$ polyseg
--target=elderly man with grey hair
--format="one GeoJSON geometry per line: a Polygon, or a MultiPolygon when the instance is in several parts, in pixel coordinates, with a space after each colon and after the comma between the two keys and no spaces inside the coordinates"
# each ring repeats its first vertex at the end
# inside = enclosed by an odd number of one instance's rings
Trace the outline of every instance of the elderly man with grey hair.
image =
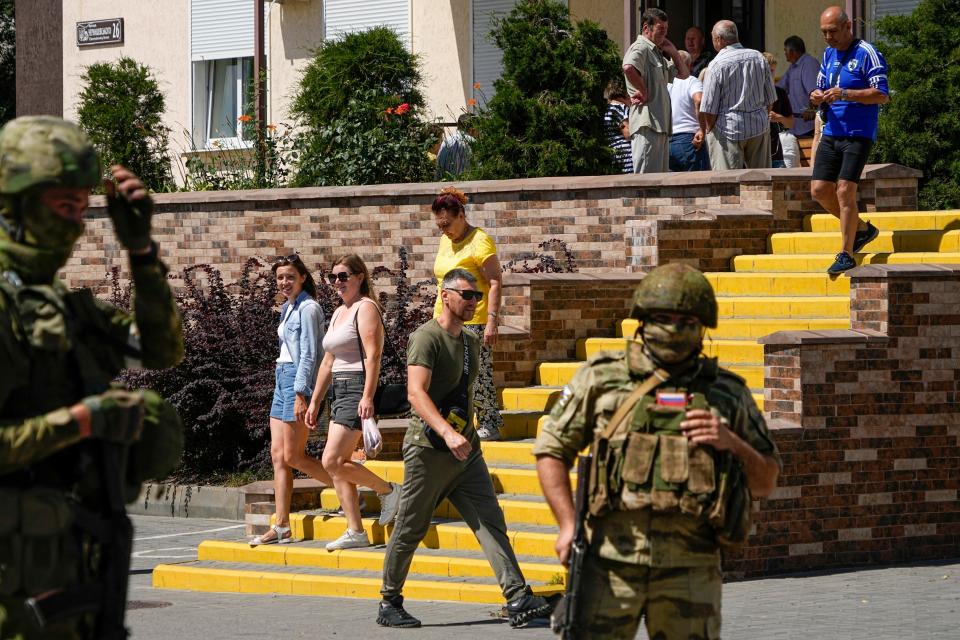
{"type": "Polygon", "coordinates": [[[776,100],[775,86],[767,64],[760,52],[745,48],[740,44],[736,25],[732,21],[723,20],[716,23],[711,33],[714,47],[719,52],[709,66],[710,72],[706,78],[700,110],[700,118],[706,137],[712,170],[751,168],[769,168],[771,164],[769,110],[776,100]]]}

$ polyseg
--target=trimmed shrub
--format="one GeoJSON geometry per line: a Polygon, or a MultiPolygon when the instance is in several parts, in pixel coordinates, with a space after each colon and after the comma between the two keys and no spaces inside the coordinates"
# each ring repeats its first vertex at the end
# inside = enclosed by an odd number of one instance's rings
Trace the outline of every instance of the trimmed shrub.
{"type": "Polygon", "coordinates": [[[168,152],[169,128],[163,124],[165,99],[151,70],[128,57],[122,57],[115,64],[107,62],[97,63],[86,67],[82,78],[84,85],[80,95],[78,114],[79,125],[86,131],[101,154],[105,169],[112,164],[121,164],[133,171],[152,191],[166,191],[172,187],[171,167],[168,152]]]}
{"type": "Polygon", "coordinates": [[[596,23],[585,20],[572,25],[566,5],[552,0],[528,0],[517,5],[508,16],[497,21],[491,36],[503,52],[503,75],[495,82],[496,94],[472,122],[477,133],[476,142],[472,144],[472,166],[468,177],[479,179],[503,179],[544,176],[618,174],[604,131],[604,114],[608,104],[602,94],[608,82],[622,74],[618,47],[596,23]]]}
{"type": "MultiPolygon", "coordinates": [[[[175,293],[184,321],[186,354],[183,362],[174,368],[159,371],[133,370],[124,372],[120,378],[129,388],[152,388],[177,407],[185,426],[185,444],[183,462],[176,474],[181,480],[218,480],[229,474],[248,471],[258,472],[270,469],[268,416],[275,382],[274,371],[278,353],[277,328],[279,321],[277,290],[273,275],[265,262],[252,258],[245,263],[239,282],[226,284],[218,270],[206,264],[185,268],[178,278],[181,285],[175,293]]],[[[436,282],[409,282],[406,249],[400,249],[398,269],[377,268],[371,276],[382,281],[389,278],[397,293],[391,298],[381,291],[380,302],[387,309],[385,316],[387,346],[382,361],[381,381],[406,383],[405,353],[408,334],[432,316],[436,282]]],[[[318,276],[319,301],[328,322],[340,301],[334,288],[318,276]]],[[[111,271],[112,289],[111,303],[122,308],[130,309],[131,289],[120,282],[118,268],[111,271]]],[[[318,455],[322,442],[311,442],[310,455],[318,455]]],[[[319,275],[330,269],[317,265],[319,275]]]]}
{"type": "Polygon", "coordinates": [[[919,205],[925,209],[943,209],[960,207],[960,63],[960,48],[950,44],[960,41],[960,4],[955,0],[924,0],[911,15],[886,17],[878,21],[877,26],[881,41],[877,46],[888,62],[891,102],[881,108],[878,139],[873,155],[873,161],[900,163],[923,171],[919,194],[919,205]]]}
{"type": "Polygon", "coordinates": [[[296,186],[353,185],[428,181],[434,170],[427,153],[436,136],[422,115],[424,100],[419,88],[421,78],[419,57],[409,52],[396,34],[386,27],[378,27],[322,43],[305,69],[291,106],[291,112],[304,132],[297,138],[298,168],[292,183],[296,186]]]}

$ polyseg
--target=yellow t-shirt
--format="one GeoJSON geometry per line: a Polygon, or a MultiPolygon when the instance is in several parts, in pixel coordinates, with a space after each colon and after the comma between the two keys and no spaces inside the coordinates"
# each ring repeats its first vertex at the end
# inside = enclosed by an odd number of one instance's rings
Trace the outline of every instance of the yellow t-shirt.
{"type": "Polygon", "coordinates": [[[441,237],[438,251],[434,265],[434,271],[438,284],[438,293],[434,311],[434,317],[440,317],[442,310],[442,301],[440,297],[440,289],[443,277],[453,268],[463,268],[477,278],[477,288],[484,293],[483,299],[477,304],[474,316],[468,324],[486,324],[490,285],[482,272],[482,266],[487,259],[496,255],[496,247],[492,238],[479,228],[475,228],[456,244],[445,235],[441,237]]]}

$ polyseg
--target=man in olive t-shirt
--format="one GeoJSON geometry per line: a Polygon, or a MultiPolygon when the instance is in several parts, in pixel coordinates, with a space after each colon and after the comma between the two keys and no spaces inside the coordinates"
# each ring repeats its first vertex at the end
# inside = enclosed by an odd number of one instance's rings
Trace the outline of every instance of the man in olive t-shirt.
{"type": "Polygon", "coordinates": [[[478,291],[475,277],[464,269],[452,269],[443,279],[440,292],[443,308],[440,316],[427,322],[411,334],[408,343],[408,398],[415,413],[403,442],[404,480],[396,522],[387,547],[377,622],[380,626],[406,628],[420,627],[420,621],[405,611],[401,594],[415,551],[428,532],[435,508],[445,498],[449,499],[475,535],[502,589],[511,627],[523,627],[533,618],[549,616],[552,607],[543,597],[535,595],[526,584],[509,541],[503,512],[498,503],[490,474],[481,453],[479,437],[472,425],[473,384],[478,368],[479,338],[462,328],[473,316],[482,292],[478,291]],[[467,378],[465,386],[460,383],[465,374],[467,378]]]}

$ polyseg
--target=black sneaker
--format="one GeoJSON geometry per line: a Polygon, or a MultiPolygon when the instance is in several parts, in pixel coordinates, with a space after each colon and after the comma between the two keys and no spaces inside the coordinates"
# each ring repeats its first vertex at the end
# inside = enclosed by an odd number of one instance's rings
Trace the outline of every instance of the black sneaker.
{"type": "Polygon", "coordinates": [[[853,253],[858,253],[869,243],[878,237],[880,231],[873,224],[868,221],[867,224],[867,228],[856,232],[853,247],[853,253]]]}
{"type": "Polygon", "coordinates": [[[386,601],[380,601],[378,615],[376,621],[378,625],[386,627],[399,628],[420,628],[421,622],[405,611],[402,605],[403,601],[401,597],[392,602],[386,601]]]}
{"type": "Polygon", "coordinates": [[[857,266],[855,261],[851,255],[844,251],[842,251],[836,255],[835,262],[828,268],[827,273],[833,275],[839,274],[849,270],[857,266]]]}
{"type": "Polygon", "coordinates": [[[554,605],[541,596],[534,595],[528,585],[521,594],[506,604],[506,608],[509,618],[509,623],[512,628],[523,628],[532,620],[538,618],[549,618],[554,605]]]}

